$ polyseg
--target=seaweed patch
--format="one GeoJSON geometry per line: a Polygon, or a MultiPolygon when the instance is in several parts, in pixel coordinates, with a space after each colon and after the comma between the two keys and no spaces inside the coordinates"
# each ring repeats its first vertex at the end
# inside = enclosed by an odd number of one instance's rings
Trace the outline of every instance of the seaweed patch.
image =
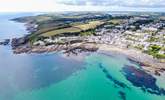
{"type": "Polygon", "coordinates": [[[133,66],[125,65],[122,69],[123,73],[124,71],[124,77],[125,75],[126,79],[130,81],[134,86],[139,87],[140,87],[142,91],[147,92],[151,94],[161,95],[165,95],[165,89],[161,88],[159,88],[156,84],[156,78],[151,75],[147,73],[143,70],[137,68],[133,66]]]}
{"type": "Polygon", "coordinates": [[[122,91],[117,92],[119,93],[120,97],[122,100],[126,100],[126,94],[122,91]]]}
{"type": "Polygon", "coordinates": [[[105,73],[106,77],[110,80],[114,82],[114,84],[119,86],[123,88],[130,88],[124,83],[119,81],[112,77],[112,76],[105,67],[104,68],[100,62],[99,67],[102,71],[103,72],[105,73]]]}

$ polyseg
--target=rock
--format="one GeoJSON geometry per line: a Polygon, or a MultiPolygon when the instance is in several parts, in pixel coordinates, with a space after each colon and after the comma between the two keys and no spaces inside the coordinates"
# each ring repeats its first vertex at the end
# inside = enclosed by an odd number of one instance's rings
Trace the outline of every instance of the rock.
{"type": "Polygon", "coordinates": [[[0,45],[8,45],[10,41],[10,39],[5,39],[4,41],[0,41],[0,45]]]}
{"type": "Polygon", "coordinates": [[[160,76],[162,74],[158,73],[160,72],[156,70],[155,73],[155,75],[160,76]]]}
{"type": "Polygon", "coordinates": [[[18,46],[25,45],[27,42],[28,44],[28,37],[26,36],[22,38],[13,38],[11,44],[12,48],[14,49],[18,47],[18,46]]]}
{"type": "Polygon", "coordinates": [[[94,52],[98,50],[98,47],[93,45],[87,44],[84,44],[80,45],[75,45],[67,48],[66,52],[65,53],[73,52],[77,50],[83,51],[86,52],[94,52]]]}
{"type": "Polygon", "coordinates": [[[161,69],[156,69],[155,71],[155,75],[160,76],[161,74],[161,73],[165,72],[165,68],[159,68],[161,69]]]}
{"type": "Polygon", "coordinates": [[[13,53],[16,54],[27,53],[31,51],[31,48],[24,46],[26,47],[18,47],[13,50],[13,53]]]}

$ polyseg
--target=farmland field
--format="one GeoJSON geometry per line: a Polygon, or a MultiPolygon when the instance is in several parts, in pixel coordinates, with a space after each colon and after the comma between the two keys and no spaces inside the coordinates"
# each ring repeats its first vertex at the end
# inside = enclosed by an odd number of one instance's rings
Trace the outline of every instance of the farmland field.
{"type": "Polygon", "coordinates": [[[72,33],[81,32],[81,29],[75,27],[71,27],[69,28],[59,29],[50,31],[42,34],[40,36],[46,37],[53,36],[58,34],[67,33],[72,33]]]}
{"type": "Polygon", "coordinates": [[[126,21],[122,19],[113,19],[107,22],[110,22],[108,23],[116,24],[120,24],[126,21]]]}
{"type": "Polygon", "coordinates": [[[83,24],[77,25],[67,28],[52,30],[41,34],[40,36],[46,37],[53,36],[58,34],[71,33],[75,33],[88,30],[91,29],[93,29],[105,23],[101,21],[93,21],[83,24]]]}
{"type": "Polygon", "coordinates": [[[79,28],[83,30],[93,29],[97,27],[98,26],[102,25],[104,22],[98,21],[93,21],[86,24],[83,24],[75,26],[73,26],[79,28]]]}

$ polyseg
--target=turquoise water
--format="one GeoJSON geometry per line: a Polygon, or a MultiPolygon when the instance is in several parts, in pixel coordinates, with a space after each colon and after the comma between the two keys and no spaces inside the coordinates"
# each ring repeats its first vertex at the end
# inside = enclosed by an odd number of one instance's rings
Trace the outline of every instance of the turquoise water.
{"type": "MultiPolygon", "coordinates": [[[[140,66],[134,62],[130,61],[127,57],[120,55],[116,55],[109,53],[99,52],[95,53],[85,56],[81,59],[78,57],[65,57],[60,53],[38,54],[25,54],[15,55],[13,54],[10,46],[0,46],[0,100],[165,100],[164,90],[165,88],[164,82],[165,80],[165,76],[157,77],[153,75],[148,74],[142,70],[140,66]]],[[[12,27],[8,25],[7,17],[2,17],[2,15],[0,20],[5,19],[5,24],[0,24],[2,26],[7,29],[12,28],[12,33],[20,33],[18,34],[13,34],[13,37],[18,37],[26,33],[23,24],[12,22],[12,27]]],[[[2,33],[0,35],[1,39],[10,36],[11,31],[3,29],[2,33]]],[[[12,16],[7,15],[11,18],[12,16]]]]}
{"type": "Polygon", "coordinates": [[[132,85],[124,76],[121,71],[123,66],[126,64],[131,64],[123,57],[117,57],[115,58],[100,54],[96,53],[98,54],[93,54],[85,58],[85,63],[82,65],[86,68],[81,70],[77,71],[71,75],[66,79],[59,82],[55,84],[50,85],[50,86],[38,89],[30,90],[32,91],[27,91],[16,94],[15,99],[13,100],[55,100],[53,99],[60,100],[110,100],[164,100],[165,96],[159,96],[151,94],[147,92],[143,92],[140,88],[137,87],[132,85]],[[106,68],[113,78],[118,81],[127,85],[128,87],[124,88],[117,84],[113,81],[108,79],[105,74],[100,68],[100,64],[106,68]],[[120,92],[122,92],[126,95],[123,99],[119,93],[120,92]]]}

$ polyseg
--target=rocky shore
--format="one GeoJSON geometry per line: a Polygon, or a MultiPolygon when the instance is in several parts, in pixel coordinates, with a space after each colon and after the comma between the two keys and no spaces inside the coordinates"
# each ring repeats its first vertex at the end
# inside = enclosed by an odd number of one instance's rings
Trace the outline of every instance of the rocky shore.
{"type": "Polygon", "coordinates": [[[0,41],[0,45],[8,45],[10,41],[10,39],[7,39],[0,41]]]}
{"type": "Polygon", "coordinates": [[[83,52],[81,51],[88,52],[93,52],[98,50],[98,46],[94,44],[82,43],[74,43],[76,44],[66,45],[58,44],[54,45],[44,46],[30,46],[32,47],[28,46],[20,46],[16,48],[13,49],[13,51],[15,54],[28,53],[38,53],[53,52],[57,52],[62,51],[64,53],[69,53],[78,54],[78,52],[83,52]]]}
{"type": "Polygon", "coordinates": [[[28,44],[28,34],[27,36],[20,38],[13,38],[11,42],[11,45],[13,49],[16,49],[20,47],[26,47],[26,44],[28,44]]]}
{"type": "MultiPolygon", "coordinates": [[[[58,52],[62,52],[66,54],[73,54],[77,55],[82,52],[89,52],[102,51],[106,51],[111,52],[115,54],[121,54],[127,56],[131,63],[132,62],[139,64],[146,72],[154,74],[158,76],[160,76],[165,70],[165,63],[151,56],[141,52],[141,51],[133,49],[122,48],[117,46],[104,44],[86,43],[81,42],[83,43],[65,44],[55,44],[47,46],[29,46],[28,44],[26,45],[18,46],[14,46],[13,51],[15,54],[28,53],[41,53],[58,52]]],[[[13,41],[21,43],[26,42],[24,41],[19,41],[15,40],[13,41]]]]}

